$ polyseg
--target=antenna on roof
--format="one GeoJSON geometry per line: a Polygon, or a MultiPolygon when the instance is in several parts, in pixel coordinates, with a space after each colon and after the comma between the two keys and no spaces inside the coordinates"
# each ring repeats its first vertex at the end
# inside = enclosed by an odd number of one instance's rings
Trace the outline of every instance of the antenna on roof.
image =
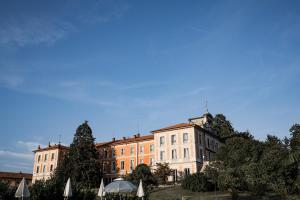
{"type": "Polygon", "coordinates": [[[61,134],[59,134],[59,146],[61,143],[61,134]]]}
{"type": "Polygon", "coordinates": [[[205,104],[205,112],[208,113],[208,101],[206,99],[205,104]]]}
{"type": "Polygon", "coordinates": [[[138,131],[137,129],[138,133],[140,133],[140,129],[139,120],[137,123],[137,127],[138,131]]]}

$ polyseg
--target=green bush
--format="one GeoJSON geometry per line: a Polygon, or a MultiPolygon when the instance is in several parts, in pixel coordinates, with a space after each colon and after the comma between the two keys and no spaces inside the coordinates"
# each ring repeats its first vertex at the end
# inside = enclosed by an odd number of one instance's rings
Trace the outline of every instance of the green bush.
{"type": "Polygon", "coordinates": [[[17,199],[14,196],[17,189],[16,187],[9,186],[9,184],[5,183],[0,181],[0,200],[12,200],[17,199]]]}
{"type": "Polygon", "coordinates": [[[194,192],[201,192],[212,191],[214,190],[214,186],[207,178],[204,174],[204,173],[197,172],[197,173],[190,175],[186,176],[182,182],[182,188],[185,189],[190,190],[194,192]]]}

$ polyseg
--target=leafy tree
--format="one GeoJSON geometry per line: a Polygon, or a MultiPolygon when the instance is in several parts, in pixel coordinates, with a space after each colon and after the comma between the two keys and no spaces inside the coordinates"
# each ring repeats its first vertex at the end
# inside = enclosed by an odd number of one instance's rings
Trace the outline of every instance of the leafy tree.
{"type": "Polygon", "coordinates": [[[226,119],[226,117],[222,114],[216,114],[211,125],[211,127],[213,130],[219,137],[224,139],[233,135],[234,134],[234,130],[232,126],[230,121],[226,119]]]}
{"type": "Polygon", "coordinates": [[[297,193],[300,193],[300,124],[294,124],[290,129],[290,135],[291,137],[289,142],[290,144],[290,154],[288,164],[293,164],[297,166],[296,178],[295,183],[294,185],[297,193]]]}
{"type": "Polygon", "coordinates": [[[31,197],[32,200],[41,200],[39,199],[48,200],[58,199],[57,200],[63,199],[63,192],[64,186],[62,182],[58,181],[58,179],[50,178],[52,179],[46,180],[48,181],[41,180],[37,181],[32,185],[30,189],[31,197]]]}
{"type": "MultiPolygon", "coordinates": [[[[238,191],[248,190],[247,185],[247,181],[251,180],[249,174],[245,173],[251,170],[245,170],[249,164],[258,162],[260,158],[263,151],[263,146],[261,142],[254,140],[252,135],[248,132],[241,132],[233,135],[227,139],[225,145],[221,146],[220,150],[217,152],[216,156],[217,162],[212,163],[212,167],[216,169],[218,178],[217,177],[218,186],[219,188],[227,190],[231,192],[233,200],[238,198],[238,191]]],[[[251,177],[254,178],[254,176],[251,177]]]]}
{"type": "Polygon", "coordinates": [[[183,181],[182,184],[182,188],[190,190],[194,192],[202,192],[213,191],[214,187],[214,185],[208,179],[205,175],[204,173],[198,172],[197,173],[190,175],[186,176],[183,181]]]}
{"type": "Polygon", "coordinates": [[[156,185],[157,183],[157,182],[151,171],[151,169],[145,164],[139,164],[132,173],[127,176],[126,179],[131,181],[136,185],[138,185],[140,181],[140,179],[142,179],[144,188],[147,188],[147,186],[152,185],[156,185]]]}
{"type": "Polygon", "coordinates": [[[155,170],[155,175],[158,179],[160,183],[165,184],[166,184],[168,176],[170,176],[172,174],[172,170],[170,168],[168,163],[157,163],[156,166],[157,168],[155,170]]]}
{"type": "Polygon", "coordinates": [[[0,179],[0,200],[12,200],[17,199],[14,196],[17,189],[18,188],[10,186],[8,183],[2,182],[0,179]]]}
{"type": "Polygon", "coordinates": [[[95,138],[93,138],[92,131],[86,120],[83,124],[78,127],[74,136],[72,144],[70,146],[69,152],[65,156],[62,165],[58,168],[57,172],[57,176],[61,181],[65,183],[70,176],[74,187],[84,188],[89,187],[87,188],[95,187],[99,185],[101,179],[99,159],[99,156],[94,143],[95,138]]]}

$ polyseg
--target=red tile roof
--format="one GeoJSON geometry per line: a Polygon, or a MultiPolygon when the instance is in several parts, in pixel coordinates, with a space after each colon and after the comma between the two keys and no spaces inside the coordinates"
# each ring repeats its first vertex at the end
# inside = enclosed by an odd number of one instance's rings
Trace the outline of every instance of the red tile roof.
{"type": "Polygon", "coordinates": [[[177,124],[163,128],[151,131],[152,133],[156,133],[165,131],[174,130],[185,128],[196,126],[194,124],[186,123],[180,123],[178,124],[177,124]]]}
{"type": "Polygon", "coordinates": [[[25,179],[30,180],[32,180],[32,174],[19,172],[20,173],[16,172],[0,172],[0,180],[1,178],[4,179],[23,179],[21,178],[25,177],[25,179]]]}
{"type": "Polygon", "coordinates": [[[142,142],[140,141],[154,140],[154,136],[152,135],[138,136],[136,135],[135,137],[127,138],[122,139],[113,141],[98,143],[96,143],[96,147],[99,147],[107,145],[114,145],[112,146],[117,145],[127,143],[142,142]]]}
{"type": "Polygon", "coordinates": [[[54,145],[48,146],[44,148],[39,148],[33,151],[34,153],[37,152],[48,150],[59,149],[69,149],[69,147],[59,144],[58,145],[56,144],[54,145]]]}

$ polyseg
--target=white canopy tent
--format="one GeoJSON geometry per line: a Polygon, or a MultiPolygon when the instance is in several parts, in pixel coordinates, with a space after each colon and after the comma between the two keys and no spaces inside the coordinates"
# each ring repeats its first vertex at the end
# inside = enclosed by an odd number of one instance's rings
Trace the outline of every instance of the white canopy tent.
{"type": "Polygon", "coordinates": [[[121,178],[117,178],[119,179],[115,179],[112,183],[108,184],[105,188],[105,192],[108,193],[131,193],[136,191],[137,189],[137,187],[130,182],[125,180],[121,178]]]}

